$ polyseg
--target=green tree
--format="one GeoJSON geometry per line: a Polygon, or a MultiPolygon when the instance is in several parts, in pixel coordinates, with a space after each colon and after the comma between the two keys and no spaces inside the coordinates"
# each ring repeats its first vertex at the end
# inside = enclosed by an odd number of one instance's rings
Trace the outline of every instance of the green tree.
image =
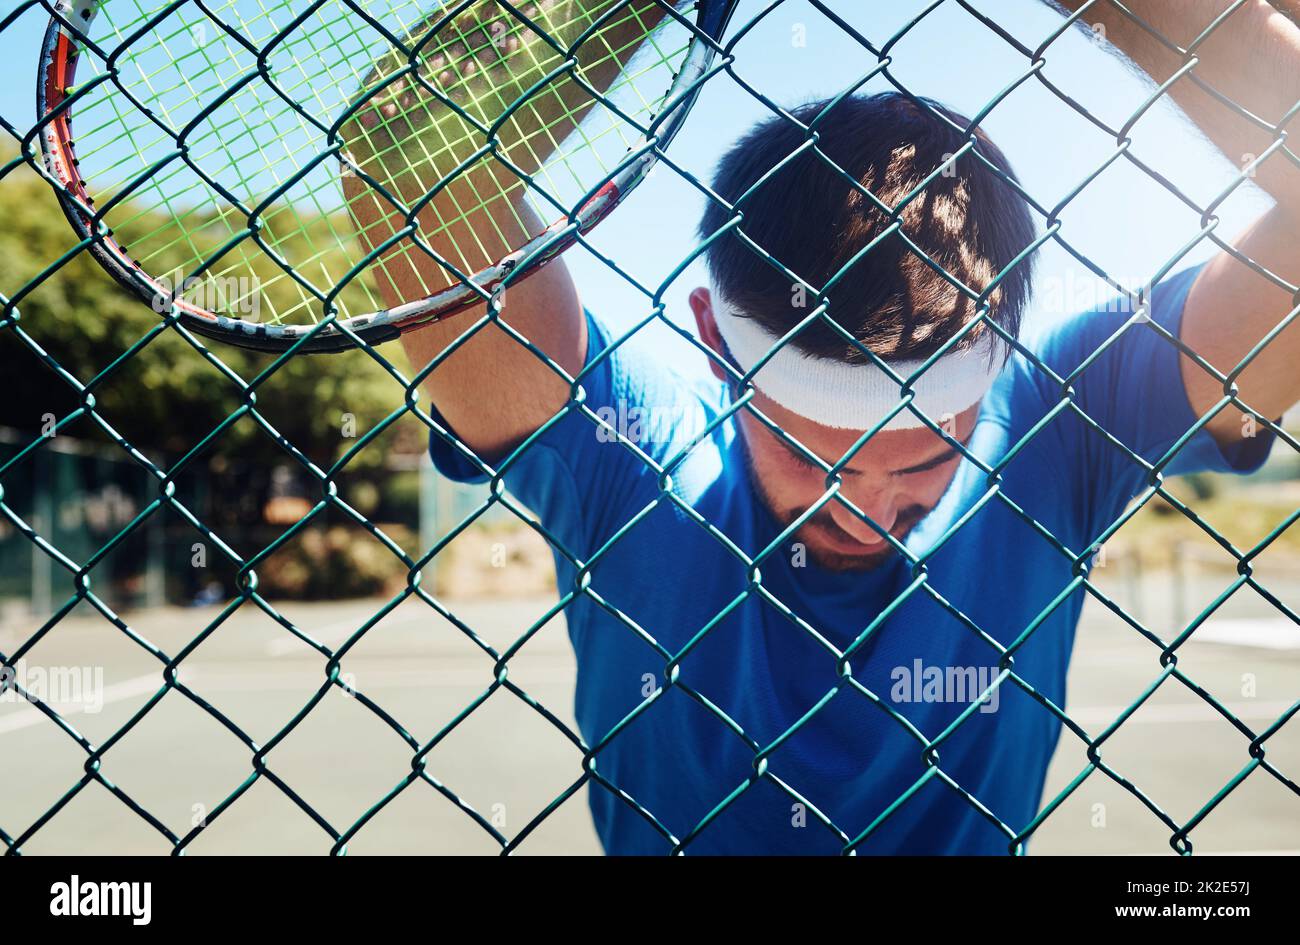
{"type": "MultiPolygon", "coordinates": [[[[48,183],[24,163],[0,178],[0,298],[6,318],[17,316],[17,326],[64,371],[83,385],[92,384],[96,411],[136,448],[180,453],[191,448],[247,400],[239,384],[227,378],[175,330],[164,331],[132,357],[96,382],[102,371],[159,324],[160,315],[115,283],[83,248],[53,271],[48,268],[78,244],[48,183]]],[[[342,455],[372,426],[404,403],[405,391],[386,369],[363,351],[291,359],[256,390],[257,407],[285,438],[315,462],[328,465],[342,455]]],[[[81,394],[11,328],[0,330],[0,360],[9,395],[0,400],[0,424],[37,431],[48,414],[62,419],[80,406],[81,394]]],[[[246,462],[277,462],[286,453],[248,417],[223,434],[213,451],[246,462]]],[[[354,460],[353,470],[381,465],[387,453],[419,451],[424,427],[409,414],[354,460]]],[[[210,341],[208,349],[239,377],[249,382],[274,361],[274,357],[210,341]]],[[[103,440],[103,434],[87,419],[67,430],[71,435],[103,440]]],[[[410,373],[399,346],[390,344],[379,351],[403,372],[410,373]]],[[[138,225],[159,225],[141,212],[138,225]]],[[[13,151],[0,155],[0,167],[13,158],[13,151]]]]}

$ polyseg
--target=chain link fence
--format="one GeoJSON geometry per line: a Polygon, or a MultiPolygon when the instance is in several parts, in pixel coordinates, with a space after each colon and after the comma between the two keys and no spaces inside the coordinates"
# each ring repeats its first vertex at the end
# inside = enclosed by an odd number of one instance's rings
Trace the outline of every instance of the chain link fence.
{"type": "MultiPolygon", "coordinates": [[[[961,8],[969,30],[995,35],[1019,64],[1020,75],[975,117],[975,126],[1025,83],[1042,85],[1114,150],[1055,204],[1002,175],[1036,217],[1038,233],[1016,266],[1047,244],[1066,252],[1129,302],[1132,315],[1114,322],[1091,359],[1063,376],[1014,336],[1003,338],[1055,396],[1050,410],[1000,459],[965,455],[983,484],[978,502],[928,553],[906,555],[906,577],[892,600],[832,641],[808,624],[763,577],[802,522],[793,522],[764,548],[739,548],[675,488],[693,450],[753,408],[754,384],[741,377],[736,396],[683,451],[654,458],[583,394],[586,374],[577,377],[561,418],[580,418],[634,455],[657,486],[653,499],[614,525],[598,548],[575,548],[507,491],[511,470],[540,445],[531,437],[501,461],[487,463],[424,406],[416,375],[396,345],[369,346],[332,356],[262,355],[205,343],[185,327],[176,308],[158,314],[121,295],[87,257],[105,234],[48,229],[0,268],[0,352],[6,374],[29,386],[3,420],[20,429],[0,449],[0,515],[6,528],[0,588],[49,603],[49,615],[0,653],[9,686],[83,756],[81,771],[34,818],[0,805],[0,841],[15,855],[55,826],[83,792],[100,788],[151,828],[165,849],[182,854],[259,786],[279,793],[318,828],[327,851],[339,855],[388,806],[407,791],[433,791],[507,854],[520,848],[559,809],[587,790],[594,805],[630,812],[671,852],[690,852],[727,827],[729,812],[761,788],[804,810],[814,829],[843,853],[873,853],[873,840],[912,815],[915,796],[941,789],[1016,854],[1089,778],[1108,779],[1148,811],[1178,853],[1190,853],[1194,831],[1246,782],[1265,778],[1300,805],[1300,786],[1271,750],[1291,729],[1300,700],[1264,723],[1237,718],[1230,699],[1203,686],[1179,661],[1185,647],[1226,602],[1249,596],[1298,634],[1300,621],[1290,589],[1275,591],[1257,561],[1266,551],[1293,544],[1297,508],[1268,523],[1248,544],[1233,543],[1200,514],[1200,499],[1169,487],[1167,471],[1217,414],[1248,416],[1278,452],[1300,451],[1296,436],[1239,397],[1237,378],[1298,316],[1279,310],[1278,326],[1225,375],[1150,316],[1152,296],[1192,250],[1208,242],[1294,294],[1297,289],[1242,254],[1216,230],[1215,203],[1204,205],[1134,154],[1128,133],[1173,84],[1167,81],[1118,126],[1090,113],[1047,75],[1058,42],[1088,18],[1088,4],[1034,44],[977,5],[951,0],[927,4],[896,34],[873,41],[852,25],[842,3],[811,0],[800,13],[854,41],[866,81],[880,80],[924,110],[933,106],[890,73],[912,31],[938,8],[961,8]],[[516,700],[577,750],[569,784],[516,829],[506,830],[436,771],[436,747],[493,700],[516,700]],[[513,678],[512,660],[557,619],[592,610],[643,644],[654,681],[626,714],[602,731],[580,731],[513,678]],[[348,672],[349,656],[396,607],[415,603],[464,638],[482,656],[482,689],[431,735],[420,737],[348,672]],[[1157,456],[1142,455],[1113,436],[1077,402],[1076,391],[1094,361],[1137,334],[1188,357],[1222,384],[1222,399],[1157,456]],[[105,773],[116,749],[169,700],[187,700],[250,758],[246,775],[196,823],[184,825],[157,813],[105,773]],[[488,520],[515,522],[546,541],[562,580],[554,604],[504,646],[488,643],[433,584],[430,569],[452,543],[488,520]],[[12,674],[72,614],[97,613],[104,633],[117,635],[155,663],[156,686],[112,737],[95,742],[12,674]],[[1233,772],[1191,810],[1170,811],[1107,761],[1106,745],[1161,687],[1174,687],[1207,706],[1234,730],[1233,772]],[[994,694],[1028,700],[1081,764],[1074,779],[1027,819],[1005,819],[945,766],[944,757],[994,694]],[[321,672],[315,691],[261,740],[185,677],[186,661],[236,613],[254,610],[316,655],[321,672]],[[942,729],[927,730],[856,672],[895,614],[921,603],[944,613],[983,649],[996,674],[942,729]],[[1140,486],[1120,517],[1085,536],[1058,537],[1000,485],[1014,460],[1058,416],[1086,428],[1140,475],[1140,486]],[[918,772],[903,779],[893,802],[867,822],[844,821],[783,774],[782,748],[818,734],[816,718],[834,700],[883,717],[911,744],[918,772]],[[724,729],[750,765],[747,775],[719,782],[694,823],[669,825],[601,762],[676,691],[692,702],[695,724],[724,729]],[[1068,577],[1027,623],[994,627],[958,609],[927,577],[948,539],[987,506],[1016,519],[1068,577]],[[1141,171],[1203,221],[1143,289],[1122,284],[1071,244],[1063,219],[1095,179],[1117,162],[1141,171]],[[1021,673],[1017,658],[1085,600],[1108,610],[1149,645],[1149,682],[1122,714],[1104,724],[1076,724],[1056,689],[1021,673]],[[276,755],[327,696],[341,694],[367,710],[411,762],[357,814],[326,816],[276,766],[276,755]],[[636,552],[639,531],[670,513],[718,544],[744,576],[739,592],[706,621],[666,634],[635,619],[637,595],[692,594],[684,587],[604,588],[592,576],[609,559],[636,552]],[[773,674],[800,674],[818,696],[776,731],[752,732],[736,697],[694,689],[691,654],[707,646],[741,646],[724,635],[729,616],[758,601],[813,652],[806,666],[772,666],[773,674]],[[1129,612],[1093,576],[1097,554],[1158,504],[1228,568],[1229,581],[1201,608],[1129,612]],[[367,620],[326,641],[287,614],[283,561],[302,552],[303,536],[332,526],[398,576],[367,620]],[[164,648],[140,633],[123,605],[159,603],[167,589],[141,584],[130,601],[106,592],[134,562],[202,547],[216,581],[220,610],[181,644],[164,648]],[[389,478],[383,460],[412,429],[417,443],[427,436],[487,482],[474,504],[438,521],[407,515],[403,529],[381,511],[389,478]],[[84,475],[130,480],[103,509],[82,501],[74,518],[59,522],[35,485],[71,463],[63,444],[79,437],[113,451],[115,472],[84,475]],[[357,429],[337,448],[319,448],[321,432],[298,421],[305,410],[325,415],[328,430],[349,410],[357,429]],[[160,444],[150,434],[183,409],[182,436],[160,444]],[[288,469],[294,486],[274,492],[271,469],[288,469]],[[367,399],[346,386],[363,375],[375,393],[367,399]],[[241,520],[236,498],[257,497],[241,520]],[[267,480],[256,489],[240,478],[256,474],[267,480]]],[[[248,19],[242,2],[137,1],[116,46],[100,36],[82,52],[105,82],[124,81],[135,40],[154,19],[239,33],[257,50],[283,40],[266,19],[248,19]]],[[[58,216],[51,195],[61,187],[43,160],[38,139],[48,119],[7,110],[0,118],[0,205],[10,228],[29,215],[58,216]]],[[[788,6],[776,1],[747,5],[731,24],[706,84],[732,84],[787,121],[779,80],[745,59],[746,35],[788,6]]],[[[684,336],[661,302],[680,269],[646,285],[628,263],[592,252],[612,277],[645,300],[633,329],[618,337],[593,336],[595,365],[656,327],[684,336]]],[[[362,311],[374,287],[322,262],[302,298],[362,311]]],[[[1222,198],[1248,184],[1259,162],[1298,163],[1281,128],[1210,88],[1223,109],[1275,134],[1272,145],[1243,168],[1222,198]]],[[[0,37],[52,18],[76,33],[68,5],[20,0],[0,20],[0,37]]],[[[214,103],[236,83],[272,81],[267,70],[228,73],[196,60],[194,77],[214,103]]],[[[836,466],[809,515],[838,501],[841,468],[836,466]]],[[[1194,84],[1198,50],[1164,40],[1194,84]]],[[[303,281],[282,257],[279,286],[303,281]]],[[[668,152],[656,173],[685,176],[668,152]]],[[[363,566],[345,555],[331,581],[363,566]]],[[[704,200],[720,200],[705,181],[690,177],[704,200]]],[[[417,480],[409,481],[407,511],[419,508],[417,480]]],[[[690,755],[693,737],[659,751],[690,755]]],[[[681,268],[700,254],[702,246],[682,246],[681,268]]],[[[983,312],[1004,271],[976,300],[983,312]]],[[[493,316],[465,323],[468,333],[486,330],[493,316]]],[[[339,0],[328,6],[359,13],[366,5],[339,0]]],[[[144,158],[141,181],[164,165],[144,158]]],[[[771,431],[801,453],[798,441],[776,426],[771,431]]],[[[804,142],[816,142],[816,129],[799,126],[804,142]]]]}

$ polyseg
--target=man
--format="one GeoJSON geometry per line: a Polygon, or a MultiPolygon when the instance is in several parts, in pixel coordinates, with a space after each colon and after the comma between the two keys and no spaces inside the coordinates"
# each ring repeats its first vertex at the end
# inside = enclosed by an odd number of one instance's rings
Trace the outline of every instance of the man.
{"type": "MultiPolygon", "coordinates": [[[[706,258],[713,284],[689,298],[715,381],[680,373],[615,340],[597,313],[585,313],[563,265],[553,264],[512,289],[501,319],[582,384],[581,406],[567,380],[496,324],[488,324],[438,365],[425,381],[435,419],[489,466],[510,457],[505,482],[556,538],[557,579],[579,668],[575,712],[591,757],[590,805],[608,853],[836,853],[1005,853],[1030,833],[1061,724],[1067,668],[1089,556],[1130,501],[1162,476],[1201,470],[1249,472],[1265,461],[1273,434],[1244,437],[1241,407],[1224,404],[1224,382],[1180,352],[1176,340],[1226,375],[1292,310],[1300,173],[1283,158],[1260,163],[1255,178],[1278,202],[1232,246],[1274,276],[1270,279],[1227,252],[1157,283],[1140,314],[1086,313],[1061,325],[1031,351],[1015,340],[1028,291],[1033,223],[1004,156],[979,132],[978,155],[961,154],[968,120],[934,104],[888,94],[813,105],[763,123],[723,157],[699,234],[709,238],[741,212],[741,229],[715,241],[706,258]],[[615,437],[591,415],[653,415],[652,435],[615,437]],[[815,118],[819,149],[788,162],[815,118]],[[1169,451],[1207,414],[1210,419],[1171,456],[1169,451]]],[[[1197,50],[1196,76],[1267,123],[1281,120],[1300,97],[1300,29],[1263,1],[1242,5],[1197,50]]],[[[1272,420],[1300,398],[1300,329],[1288,326],[1232,380],[1252,412],[1272,420]]],[[[1263,153],[1276,136],[1184,78],[1169,93],[1230,160],[1263,153]]],[[[1137,65],[1162,82],[1183,63],[1141,24],[1103,3],[1086,14],[1137,65]]],[[[1127,7],[1156,31],[1186,46],[1228,6],[1226,0],[1130,0],[1127,7]]],[[[470,315],[405,336],[412,364],[424,367],[461,336],[470,315]]],[[[432,457],[445,476],[482,479],[481,469],[441,435],[431,438],[432,457]]],[[[420,273],[390,265],[384,290],[391,305],[420,295],[420,273]]],[[[376,214],[356,209],[372,246],[390,234],[376,214]]]]}

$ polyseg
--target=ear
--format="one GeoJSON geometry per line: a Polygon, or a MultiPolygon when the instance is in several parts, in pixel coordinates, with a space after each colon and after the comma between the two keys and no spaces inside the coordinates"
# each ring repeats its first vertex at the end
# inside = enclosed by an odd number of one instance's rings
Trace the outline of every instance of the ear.
{"type": "Polygon", "coordinates": [[[699,336],[705,345],[716,354],[717,358],[709,358],[709,365],[713,375],[719,380],[727,384],[729,376],[720,362],[726,358],[726,348],[717,326],[713,312],[711,294],[707,288],[699,287],[692,291],[688,300],[696,321],[699,336]]]}

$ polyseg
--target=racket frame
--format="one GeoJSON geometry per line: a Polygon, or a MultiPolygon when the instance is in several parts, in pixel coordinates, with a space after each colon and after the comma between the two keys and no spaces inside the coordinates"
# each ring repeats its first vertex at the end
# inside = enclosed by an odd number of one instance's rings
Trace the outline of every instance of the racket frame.
{"type": "Polygon", "coordinates": [[[718,43],[738,0],[700,0],[695,15],[696,34],[664,99],[668,104],[637,143],[629,149],[620,167],[569,216],[559,218],[516,250],[471,276],[473,285],[460,282],[418,300],[392,308],[315,325],[275,325],[227,316],[193,305],[150,274],[104,228],[76,159],[71,104],[81,43],[63,20],[79,25],[85,37],[103,0],[57,0],[55,8],[62,16],[51,17],[41,47],[37,88],[37,111],[46,170],[61,186],[56,195],[70,224],[93,257],[120,285],[154,307],[174,305],[180,323],[195,333],[249,349],[278,352],[294,347],[301,352],[329,352],[353,349],[358,345],[341,324],[367,344],[377,344],[484,303],[513,276],[513,285],[552,262],[607,216],[648,174],[683,125],[700,92],[700,80],[712,65],[718,43]]]}

